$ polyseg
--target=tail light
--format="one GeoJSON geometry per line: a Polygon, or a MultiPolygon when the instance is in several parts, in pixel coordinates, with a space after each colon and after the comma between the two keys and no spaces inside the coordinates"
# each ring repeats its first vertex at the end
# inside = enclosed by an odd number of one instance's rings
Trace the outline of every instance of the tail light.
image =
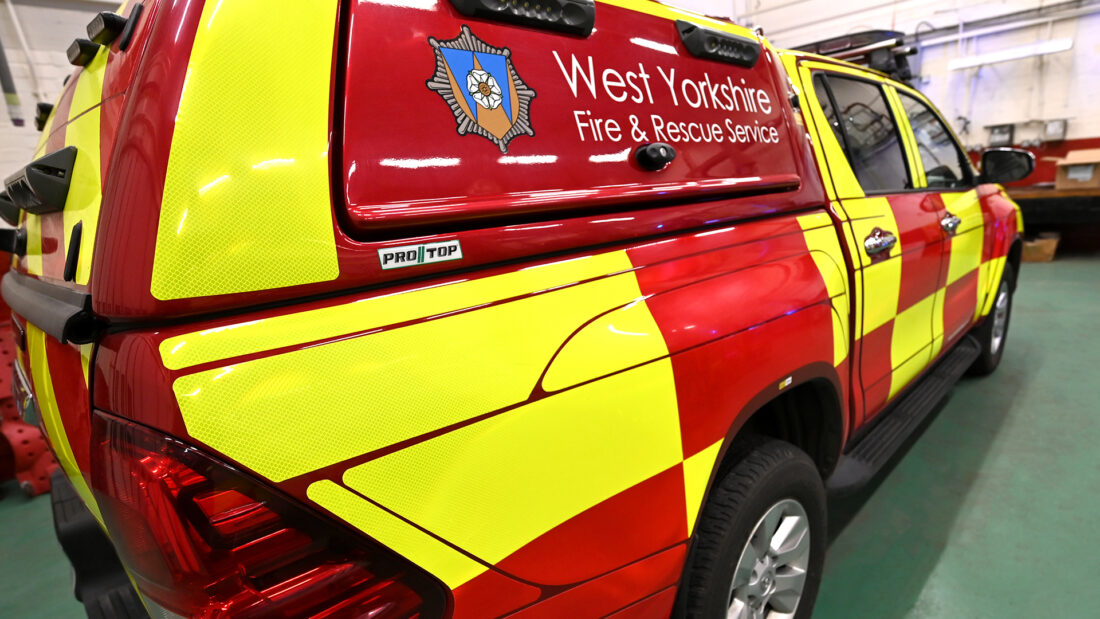
{"type": "Polygon", "coordinates": [[[416,567],[382,547],[345,531],[341,526],[308,511],[246,475],[174,439],[98,411],[94,414],[91,483],[109,533],[142,595],[166,611],[187,617],[312,617],[330,619],[350,617],[378,619],[441,616],[447,602],[442,586],[416,567]]]}

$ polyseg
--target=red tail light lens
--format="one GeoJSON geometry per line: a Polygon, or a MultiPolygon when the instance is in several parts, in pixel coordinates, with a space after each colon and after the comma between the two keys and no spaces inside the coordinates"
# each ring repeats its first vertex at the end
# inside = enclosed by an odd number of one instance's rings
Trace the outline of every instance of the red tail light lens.
{"type": "Polygon", "coordinates": [[[416,567],[386,549],[345,531],[343,527],[308,511],[255,480],[181,442],[101,412],[94,413],[91,484],[110,535],[142,594],[167,610],[188,617],[242,617],[393,618],[442,616],[447,598],[441,585],[416,567]]]}

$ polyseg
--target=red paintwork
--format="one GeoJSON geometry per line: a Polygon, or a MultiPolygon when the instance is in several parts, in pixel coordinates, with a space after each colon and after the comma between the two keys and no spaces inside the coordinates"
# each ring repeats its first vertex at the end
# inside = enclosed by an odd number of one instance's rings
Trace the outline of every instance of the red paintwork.
{"type": "MultiPolygon", "coordinates": [[[[445,2],[442,9],[418,16],[418,37],[390,26],[406,12],[400,7],[358,2],[352,9],[346,69],[342,167],[350,230],[355,235],[381,231],[393,237],[407,227],[628,203],[657,201],[670,192],[685,201],[698,196],[736,192],[779,182],[797,186],[801,172],[785,122],[772,56],[766,53],[754,69],[724,67],[688,56],[678,57],[634,43],[638,40],[675,49],[681,44],[673,23],[613,6],[600,5],[600,19],[616,24],[616,28],[599,28],[583,43],[552,33],[468,20],[445,2]],[[510,142],[506,157],[479,137],[457,135],[451,110],[422,83],[435,72],[435,60],[425,35],[442,40],[456,37],[463,23],[471,23],[473,34],[493,46],[510,48],[516,73],[538,94],[531,103],[530,118],[538,139],[523,135],[510,142]],[[648,115],[657,114],[665,121],[690,121],[721,124],[726,118],[783,131],[779,144],[738,145],[739,157],[728,157],[730,143],[679,145],[680,157],[658,174],[624,161],[626,152],[645,140],[631,139],[629,113],[635,115],[650,141],[659,141],[648,115]],[[690,108],[681,91],[676,105],[657,67],[675,68],[674,80],[720,81],[762,89],[772,97],[771,114],[762,115],[690,108]],[[616,102],[597,84],[595,97],[582,83],[573,91],[562,72],[558,59],[571,71],[572,53],[583,66],[591,56],[597,82],[604,68],[636,72],[644,65],[649,103],[616,102]],[[585,118],[614,120],[623,127],[621,140],[582,138],[573,115],[577,109],[591,113],[585,118]],[[379,83],[407,86],[390,95],[418,113],[405,114],[379,113],[379,83]],[[392,161],[423,161],[425,157],[451,159],[451,165],[423,169],[394,167],[392,161]],[[542,173],[548,162],[522,164],[522,157],[551,156],[554,174],[542,173]],[[623,160],[600,162],[600,157],[623,152],[623,160]],[[422,183],[426,172],[431,173],[432,183],[422,183]],[[409,63],[394,63],[393,58],[410,59],[409,63]]],[[[641,94],[643,79],[634,80],[641,94]]]]}
{"type": "Polygon", "coordinates": [[[675,587],[669,587],[624,609],[609,616],[608,619],[664,619],[670,616],[676,597],[676,591],[675,587]]]}
{"type": "Polygon", "coordinates": [[[680,545],[581,585],[513,615],[517,619],[557,619],[563,617],[598,616],[623,608],[649,593],[670,586],[678,581],[686,550],[685,545],[680,545]]]}
{"type": "Polygon", "coordinates": [[[538,600],[542,594],[540,589],[533,586],[521,583],[495,570],[489,570],[452,591],[454,601],[452,619],[480,619],[487,616],[502,616],[518,608],[532,604],[538,600]]]}
{"type": "Polygon", "coordinates": [[[496,568],[519,579],[549,585],[566,585],[583,582],[614,570],[681,542],[688,536],[684,526],[684,480],[681,466],[677,465],[599,504],[563,523],[499,562],[496,568]],[[585,549],[583,558],[578,556],[577,549],[585,549]],[[632,526],[624,527],[623,522],[631,522],[632,526]]]}

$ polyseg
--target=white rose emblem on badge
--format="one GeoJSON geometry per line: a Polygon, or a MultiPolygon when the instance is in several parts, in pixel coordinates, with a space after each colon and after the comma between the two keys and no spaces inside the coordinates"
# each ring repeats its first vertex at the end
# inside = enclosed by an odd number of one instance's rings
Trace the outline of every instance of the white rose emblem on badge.
{"type": "Polygon", "coordinates": [[[462,25],[458,36],[450,40],[427,39],[435,55],[435,72],[425,83],[428,89],[440,95],[454,116],[458,135],[479,135],[493,142],[505,154],[512,140],[521,135],[534,136],[535,132],[531,124],[530,106],[537,93],[521,79],[513,63],[511,50],[504,47],[495,47],[476,37],[467,25],[462,25]]]}
{"type": "Polygon", "coordinates": [[[483,107],[492,110],[501,105],[502,101],[502,91],[494,78],[486,72],[474,69],[469,71],[467,75],[467,89],[476,102],[483,107]]]}

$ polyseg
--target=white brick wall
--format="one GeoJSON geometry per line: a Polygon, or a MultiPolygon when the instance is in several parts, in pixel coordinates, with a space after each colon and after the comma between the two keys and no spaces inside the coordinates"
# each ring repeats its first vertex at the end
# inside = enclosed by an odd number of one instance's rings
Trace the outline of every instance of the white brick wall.
{"type": "MultiPolygon", "coordinates": [[[[17,0],[13,5],[31,49],[31,59],[47,101],[53,103],[61,91],[63,78],[74,69],[67,61],[65,51],[72,40],[79,36],[86,36],[85,26],[97,11],[114,9],[118,1],[108,2],[96,0],[17,0]]],[[[26,123],[23,127],[13,127],[7,115],[6,106],[0,106],[0,179],[29,161],[41,134],[34,127],[33,120],[35,100],[27,57],[20,45],[9,16],[8,7],[3,4],[13,0],[0,0],[0,36],[16,85],[26,123]]]]}

